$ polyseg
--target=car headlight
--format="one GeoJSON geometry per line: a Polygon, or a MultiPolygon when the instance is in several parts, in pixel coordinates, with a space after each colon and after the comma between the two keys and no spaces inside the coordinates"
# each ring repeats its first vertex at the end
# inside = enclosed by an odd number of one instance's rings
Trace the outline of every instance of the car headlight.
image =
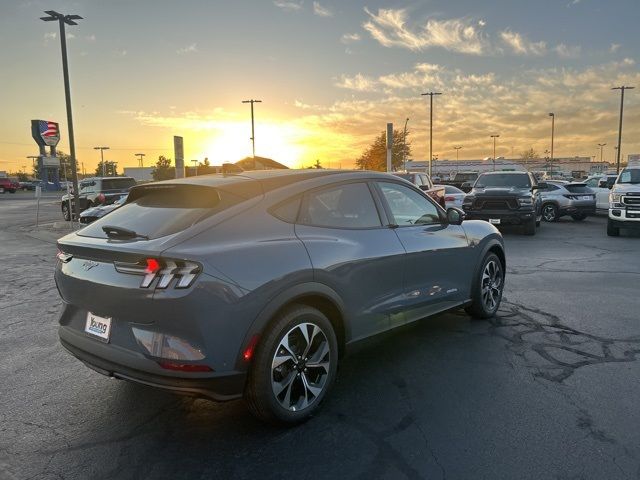
{"type": "Polygon", "coordinates": [[[522,198],[518,198],[518,202],[519,206],[532,206],[533,204],[533,199],[530,197],[526,197],[522,198]]]}
{"type": "Polygon", "coordinates": [[[609,196],[609,201],[612,203],[619,203],[621,199],[621,195],[620,194],[610,193],[609,196]]]}

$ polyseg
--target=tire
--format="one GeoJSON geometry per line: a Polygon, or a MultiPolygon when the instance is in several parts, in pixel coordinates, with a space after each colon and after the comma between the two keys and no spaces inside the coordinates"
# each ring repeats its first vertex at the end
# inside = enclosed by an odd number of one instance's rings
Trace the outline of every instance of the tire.
{"type": "Polygon", "coordinates": [[[62,202],[62,211],[63,217],[65,221],[70,221],[71,219],[71,214],[69,210],[69,206],[68,203],[64,202],[63,204],[62,202]]]}
{"type": "Polygon", "coordinates": [[[610,236],[614,237],[618,237],[620,233],[620,231],[619,227],[616,227],[614,222],[610,219],[609,218],[607,225],[607,235],[610,236]]]}
{"type": "Polygon", "coordinates": [[[278,315],[263,335],[256,350],[244,394],[245,401],[251,413],[261,420],[275,425],[294,425],[307,420],[319,409],[323,400],[331,389],[337,373],[338,351],[337,339],[332,324],[323,313],[312,307],[296,304],[287,308],[278,315]],[[306,342],[304,331],[312,342],[306,342]],[[305,346],[308,350],[305,359],[305,346]]]}
{"type": "Polygon", "coordinates": [[[557,221],[558,217],[558,209],[554,204],[548,203],[543,205],[541,211],[542,215],[542,219],[548,222],[553,222],[557,221]]]}
{"type": "Polygon", "coordinates": [[[574,221],[582,221],[586,219],[588,215],[584,214],[575,214],[571,216],[574,221]]]}
{"type": "Polygon", "coordinates": [[[528,222],[524,225],[524,234],[530,236],[532,236],[536,234],[536,222],[535,217],[528,222]]]}
{"type": "Polygon", "coordinates": [[[485,257],[478,272],[476,272],[476,277],[472,283],[472,302],[469,306],[465,307],[465,311],[472,317],[478,319],[486,319],[495,316],[500,304],[504,287],[504,269],[500,260],[496,254],[489,252],[485,257]]]}

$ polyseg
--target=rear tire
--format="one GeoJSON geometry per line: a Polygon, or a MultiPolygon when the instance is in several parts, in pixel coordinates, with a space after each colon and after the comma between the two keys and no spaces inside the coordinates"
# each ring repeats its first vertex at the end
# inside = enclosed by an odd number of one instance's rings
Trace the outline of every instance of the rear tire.
{"type": "Polygon", "coordinates": [[[614,237],[618,237],[620,233],[620,231],[619,227],[616,227],[614,222],[610,219],[609,218],[607,225],[607,235],[610,236],[614,237]]]}
{"type": "Polygon", "coordinates": [[[71,219],[71,215],[69,209],[69,207],[67,203],[63,203],[62,206],[62,211],[63,217],[65,221],[70,221],[71,219]]]}
{"type": "Polygon", "coordinates": [[[527,222],[524,226],[524,234],[530,236],[532,236],[536,234],[536,220],[537,219],[533,218],[531,220],[527,222]]]}
{"type": "Polygon", "coordinates": [[[472,284],[472,303],[464,309],[471,317],[479,319],[485,319],[494,317],[499,308],[504,287],[504,269],[500,260],[496,254],[489,252],[485,257],[481,265],[479,272],[476,272],[476,277],[472,284]]]}
{"type": "Polygon", "coordinates": [[[545,221],[549,222],[553,222],[557,221],[558,217],[558,208],[553,204],[549,203],[542,206],[542,217],[545,221]]]}
{"type": "Polygon", "coordinates": [[[331,323],[323,313],[312,307],[297,304],[290,306],[277,316],[261,338],[249,374],[244,396],[247,405],[252,414],[266,422],[279,425],[293,425],[307,420],[319,409],[323,400],[331,388],[337,374],[338,350],[337,339],[331,323]]]}

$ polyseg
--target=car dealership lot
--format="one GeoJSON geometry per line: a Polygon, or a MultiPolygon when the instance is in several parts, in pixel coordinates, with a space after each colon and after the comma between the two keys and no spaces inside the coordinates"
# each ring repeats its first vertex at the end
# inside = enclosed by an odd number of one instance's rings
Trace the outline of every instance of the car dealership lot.
{"type": "MultiPolygon", "coordinates": [[[[321,413],[304,425],[289,430],[269,428],[251,417],[241,402],[221,404],[184,398],[100,376],[64,352],[57,342],[56,325],[60,302],[52,279],[56,231],[34,230],[35,204],[32,200],[5,196],[0,203],[0,240],[3,252],[0,279],[0,375],[3,385],[0,396],[0,478],[554,478],[637,478],[640,473],[640,381],[640,336],[638,282],[640,275],[640,237],[607,238],[605,218],[543,224],[535,237],[522,236],[518,231],[504,230],[508,264],[505,295],[499,317],[491,321],[472,321],[461,312],[448,313],[366,342],[342,363],[335,387],[321,413]]],[[[46,198],[41,205],[41,221],[60,220],[59,204],[46,198]]]]}

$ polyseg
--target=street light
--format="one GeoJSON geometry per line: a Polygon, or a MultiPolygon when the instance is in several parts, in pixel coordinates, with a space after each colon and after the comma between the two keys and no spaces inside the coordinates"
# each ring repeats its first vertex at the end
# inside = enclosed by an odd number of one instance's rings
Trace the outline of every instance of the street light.
{"type": "Polygon", "coordinates": [[[456,161],[460,160],[459,159],[459,150],[463,147],[461,146],[456,146],[452,147],[456,150],[456,161]]]}
{"type": "Polygon", "coordinates": [[[631,90],[636,87],[624,86],[619,87],[615,87],[611,90],[620,90],[621,92],[620,112],[619,121],[618,143],[617,152],[617,169],[616,171],[618,175],[620,171],[621,142],[622,132],[623,117],[623,113],[624,95],[625,90],[631,90]]]}
{"type": "Polygon", "coordinates": [[[408,116],[405,122],[403,134],[403,170],[407,171],[406,170],[406,143],[407,125],[409,120],[408,116]]]}
{"type": "Polygon", "coordinates": [[[549,113],[549,117],[550,116],[552,120],[551,137],[551,150],[550,154],[551,156],[550,160],[551,164],[551,170],[553,170],[554,154],[554,134],[555,114],[553,113],[549,113]]]}
{"type": "Polygon", "coordinates": [[[498,134],[494,134],[489,136],[492,138],[493,138],[493,170],[495,171],[496,151],[496,138],[498,138],[501,136],[498,134]]]}
{"type": "Polygon", "coordinates": [[[191,160],[192,163],[194,163],[195,169],[195,175],[193,176],[198,176],[198,160],[191,160]]]}
{"type": "Polygon", "coordinates": [[[70,158],[72,173],[74,200],[74,208],[76,215],[79,215],[79,195],[77,171],[77,166],[72,114],[70,88],[66,42],[65,25],[77,25],[76,21],[83,18],[78,15],[64,15],[52,10],[44,11],[49,16],[39,18],[45,22],[54,21],[59,21],[62,60],[67,119],[69,136],[70,158]]]}
{"type": "Polygon", "coordinates": [[[422,93],[421,96],[430,96],[430,126],[429,149],[429,175],[431,178],[432,172],[432,163],[433,151],[432,147],[433,133],[433,99],[434,95],[442,95],[442,92],[429,92],[427,93],[422,93]]]}
{"type": "Polygon", "coordinates": [[[146,155],[143,153],[135,153],[137,154],[133,154],[138,157],[139,165],[139,167],[143,167],[143,157],[146,155]]]}
{"type": "Polygon", "coordinates": [[[606,143],[600,143],[596,144],[600,147],[600,162],[604,161],[603,160],[603,147],[607,145],[606,143]]]}
{"type": "Polygon", "coordinates": [[[109,150],[110,148],[106,146],[97,146],[93,148],[95,149],[93,150],[100,150],[101,159],[102,169],[102,176],[104,177],[106,176],[105,169],[105,164],[103,156],[103,151],[105,150],[109,150]]]}
{"type": "MultiPolygon", "coordinates": [[[[244,103],[250,103],[251,105],[251,136],[250,140],[252,141],[252,155],[255,159],[255,144],[254,121],[254,103],[262,103],[262,101],[260,100],[251,99],[249,100],[245,100],[241,102],[244,103]]],[[[255,167],[255,160],[254,162],[254,169],[255,167]]]]}

